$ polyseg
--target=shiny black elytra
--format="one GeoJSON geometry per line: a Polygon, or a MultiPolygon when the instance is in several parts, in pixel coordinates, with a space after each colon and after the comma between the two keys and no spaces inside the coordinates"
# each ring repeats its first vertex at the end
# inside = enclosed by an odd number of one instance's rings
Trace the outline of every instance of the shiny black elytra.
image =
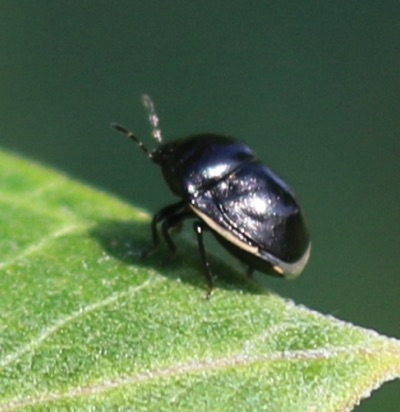
{"type": "Polygon", "coordinates": [[[154,106],[149,96],[145,95],[143,101],[148,110],[154,136],[159,144],[152,152],[131,132],[116,123],[111,126],[134,140],[153,162],[161,167],[162,174],[170,189],[180,200],[174,204],[164,207],[154,215],[151,226],[154,247],[159,246],[159,233],[157,227],[161,223],[161,232],[171,252],[175,254],[176,248],[169,231],[187,219],[194,219],[193,227],[196,234],[201,258],[205,268],[209,298],[213,289],[213,276],[204,246],[203,233],[207,230],[211,231],[222,246],[247,265],[249,275],[255,270],[275,276],[292,278],[300,274],[309,259],[311,246],[309,235],[301,207],[289,186],[265,165],[257,159],[254,152],[247,145],[233,138],[211,133],[195,135],[163,143],[154,106]]]}

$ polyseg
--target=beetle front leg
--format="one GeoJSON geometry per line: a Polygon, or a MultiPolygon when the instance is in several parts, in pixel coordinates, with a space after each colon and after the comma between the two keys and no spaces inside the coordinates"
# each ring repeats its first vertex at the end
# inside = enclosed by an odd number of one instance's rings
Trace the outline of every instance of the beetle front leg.
{"type": "Polygon", "coordinates": [[[172,254],[175,255],[176,251],[176,247],[174,242],[171,237],[170,230],[180,225],[182,221],[188,218],[192,217],[192,212],[183,210],[176,214],[169,216],[162,222],[161,227],[161,231],[164,238],[172,254]]]}
{"type": "Polygon", "coordinates": [[[203,234],[207,227],[203,222],[199,221],[195,221],[193,227],[197,237],[200,254],[203,263],[205,268],[205,276],[207,281],[208,287],[208,291],[206,296],[207,300],[211,298],[214,287],[213,279],[212,274],[211,268],[206,254],[204,243],[203,234]]]}
{"type": "Polygon", "coordinates": [[[153,245],[148,249],[142,253],[142,256],[145,257],[153,253],[158,247],[160,243],[159,235],[157,227],[158,224],[169,217],[174,215],[181,210],[184,205],[184,202],[179,202],[174,204],[173,204],[163,208],[160,210],[153,216],[151,224],[151,229],[153,245]]]}

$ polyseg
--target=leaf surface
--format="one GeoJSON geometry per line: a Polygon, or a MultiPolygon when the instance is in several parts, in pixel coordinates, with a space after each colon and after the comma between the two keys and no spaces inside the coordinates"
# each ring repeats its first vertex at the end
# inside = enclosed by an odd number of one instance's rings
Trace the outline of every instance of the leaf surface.
{"type": "Polygon", "coordinates": [[[178,242],[180,254],[174,261],[165,264],[166,250],[144,260],[139,255],[149,242],[149,219],[148,215],[108,195],[75,182],[61,174],[9,154],[0,152],[0,386],[0,411],[72,409],[76,410],[197,411],[349,411],[383,382],[400,376],[400,345],[398,341],[314,312],[260,288],[230,266],[211,256],[214,271],[219,275],[216,293],[210,301],[205,300],[206,289],[196,245],[184,233],[178,242]]]}

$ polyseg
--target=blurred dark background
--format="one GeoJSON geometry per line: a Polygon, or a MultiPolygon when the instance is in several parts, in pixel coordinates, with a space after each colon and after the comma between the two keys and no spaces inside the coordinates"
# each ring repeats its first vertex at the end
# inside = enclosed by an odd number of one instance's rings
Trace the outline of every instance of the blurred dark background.
{"type": "MultiPolygon", "coordinates": [[[[136,147],[110,128],[109,121],[118,121],[133,130],[151,146],[150,129],[139,97],[146,91],[154,98],[165,139],[203,131],[231,134],[247,141],[268,164],[290,183],[301,199],[311,227],[313,243],[312,257],[303,275],[293,283],[262,277],[261,281],[277,292],[311,308],[391,336],[400,337],[399,303],[400,289],[400,206],[399,164],[400,146],[400,3],[396,1],[229,1],[148,0],[144,1],[7,1],[0,2],[0,143],[3,147],[56,167],[81,180],[110,192],[152,212],[173,199],[157,171],[136,147]]],[[[357,411],[396,411],[400,402],[399,382],[387,384],[357,411]]]]}

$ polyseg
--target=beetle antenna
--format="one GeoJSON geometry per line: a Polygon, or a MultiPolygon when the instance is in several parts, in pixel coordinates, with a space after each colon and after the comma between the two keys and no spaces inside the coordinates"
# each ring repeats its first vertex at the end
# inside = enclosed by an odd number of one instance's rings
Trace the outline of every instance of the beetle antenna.
{"type": "Polygon", "coordinates": [[[140,139],[132,132],[128,130],[124,127],[117,123],[111,123],[111,126],[115,128],[116,130],[125,134],[126,135],[136,143],[143,152],[145,152],[150,159],[154,159],[152,154],[140,139]]]}
{"type": "Polygon", "coordinates": [[[143,94],[142,99],[142,101],[144,105],[148,112],[148,116],[150,123],[152,127],[152,133],[153,137],[157,140],[158,144],[162,142],[162,138],[161,129],[158,127],[159,123],[159,118],[156,112],[154,104],[151,97],[147,94],[143,94]]]}

